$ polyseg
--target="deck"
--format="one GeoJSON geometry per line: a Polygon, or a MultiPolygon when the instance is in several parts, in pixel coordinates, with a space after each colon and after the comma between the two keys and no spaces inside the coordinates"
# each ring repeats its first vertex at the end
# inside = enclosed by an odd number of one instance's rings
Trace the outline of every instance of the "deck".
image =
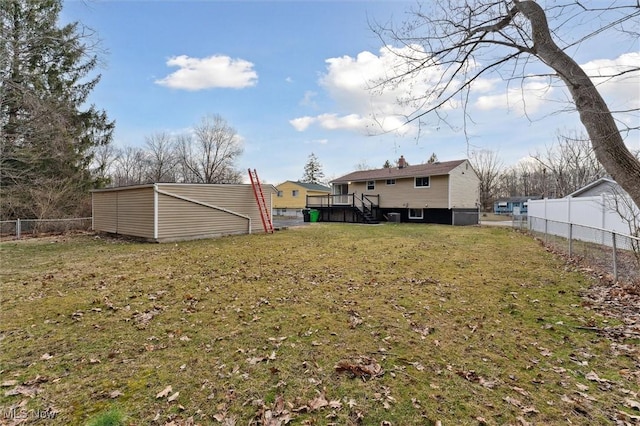
{"type": "Polygon", "coordinates": [[[306,208],[318,210],[320,212],[318,221],[374,224],[379,223],[381,214],[379,208],[379,195],[370,195],[351,193],[353,194],[331,194],[319,196],[313,196],[307,195],[306,200],[306,208]]]}

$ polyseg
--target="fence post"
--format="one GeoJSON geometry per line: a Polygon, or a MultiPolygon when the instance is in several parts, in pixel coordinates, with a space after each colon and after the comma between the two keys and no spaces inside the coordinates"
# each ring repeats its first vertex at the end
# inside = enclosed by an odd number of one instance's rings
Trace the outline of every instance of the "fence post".
{"type": "Polygon", "coordinates": [[[569,226],[569,258],[571,258],[573,254],[573,242],[572,235],[573,227],[573,223],[570,223],[569,226]]]}
{"type": "Polygon", "coordinates": [[[612,231],[612,245],[613,251],[612,249],[613,261],[613,268],[614,282],[617,282],[618,280],[617,260],[617,256],[616,233],[612,231]]]}
{"type": "Polygon", "coordinates": [[[545,245],[549,242],[547,241],[548,231],[548,220],[545,216],[544,228],[544,232],[545,236],[544,241],[545,245]]]}
{"type": "Polygon", "coordinates": [[[19,218],[16,221],[16,239],[20,239],[21,237],[21,222],[19,218]]]}

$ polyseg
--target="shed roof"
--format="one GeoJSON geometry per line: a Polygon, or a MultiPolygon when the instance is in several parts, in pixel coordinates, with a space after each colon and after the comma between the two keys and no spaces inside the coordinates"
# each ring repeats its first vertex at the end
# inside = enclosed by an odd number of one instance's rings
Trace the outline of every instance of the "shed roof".
{"type": "MultiPolygon", "coordinates": [[[[133,189],[146,188],[157,186],[167,187],[168,186],[200,186],[204,187],[209,186],[223,186],[227,187],[236,186],[249,186],[252,184],[233,184],[229,183],[217,184],[193,183],[177,183],[164,182],[158,183],[137,184],[113,187],[106,188],[96,189],[91,190],[90,192],[97,192],[120,191],[133,189]]],[[[275,193],[277,191],[274,185],[270,184],[262,184],[262,187],[270,190],[275,193]]]]}
{"type": "Polygon", "coordinates": [[[451,161],[422,164],[410,166],[406,166],[402,168],[385,168],[353,172],[338,178],[331,181],[331,183],[337,183],[359,181],[404,178],[413,177],[428,176],[447,175],[455,168],[467,161],[463,159],[451,161]]]}

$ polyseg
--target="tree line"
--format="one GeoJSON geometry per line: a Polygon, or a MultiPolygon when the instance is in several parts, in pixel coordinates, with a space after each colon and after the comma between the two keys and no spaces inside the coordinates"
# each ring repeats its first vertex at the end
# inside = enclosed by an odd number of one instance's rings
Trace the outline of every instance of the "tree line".
{"type": "MultiPolygon", "coordinates": [[[[555,142],[542,152],[538,152],[512,166],[505,166],[502,162],[498,151],[488,150],[479,150],[471,153],[470,160],[480,179],[480,202],[482,211],[491,211],[496,200],[503,198],[521,196],[547,198],[562,198],[600,178],[609,176],[609,174],[597,159],[588,136],[583,133],[574,132],[568,135],[558,134],[555,142]]],[[[640,150],[634,153],[636,158],[640,158],[640,150]]]]}
{"type": "Polygon", "coordinates": [[[95,151],[92,166],[92,174],[107,186],[123,186],[158,182],[203,183],[242,183],[242,174],[236,167],[236,161],[243,152],[241,140],[235,130],[219,115],[204,116],[198,125],[194,126],[191,132],[175,135],[165,132],[159,132],[146,137],[144,147],[133,147],[117,148],[112,145],[98,146],[95,151]]]}
{"type": "Polygon", "coordinates": [[[3,0],[0,6],[0,220],[23,218],[57,218],[87,216],[91,213],[89,190],[103,187],[158,182],[233,183],[242,181],[240,173],[235,167],[235,161],[243,151],[241,142],[235,130],[219,115],[206,116],[188,133],[174,135],[159,133],[147,137],[143,148],[116,148],[112,143],[115,121],[109,119],[106,112],[88,103],[88,97],[102,77],[94,72],[99,62],[100,47],[93,32],[78,22],[59,26],[62,0],[3,0]]]}

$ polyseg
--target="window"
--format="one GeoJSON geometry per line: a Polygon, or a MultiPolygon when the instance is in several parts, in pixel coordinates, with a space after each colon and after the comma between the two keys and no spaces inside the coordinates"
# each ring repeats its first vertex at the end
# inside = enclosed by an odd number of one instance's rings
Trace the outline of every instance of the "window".
{"type": "Polygon", "coordinates": [[[292,190],[292,195],[293,197],[297,197],[299,194],[299,190],[292,190]]]}
{"type": "Polygon", "coordinates": [[[277,197],[283,197],[283,191],[277,191],[277,197]]]}
{"type": "Polygon", "coordinates": [[[375,190],[375,181],[367,181],[367,190],[375,190]]]}
{"type": "Polygon", "coordinates": [[[386,181],[386,185],[395,185],[396,182],[395,179],[387,179],[386,181]]]}
{"type": "Polygon", "coordinates": [[[409,219],[423,219],[423,209],[409,209],[409,219]]]}
{"type": "Polygon", "coordinates": [[[415,180],[415,187],[429,187],[430,185],[430,179],[427,175],[427,177],[416,177],[415,180]]]}

